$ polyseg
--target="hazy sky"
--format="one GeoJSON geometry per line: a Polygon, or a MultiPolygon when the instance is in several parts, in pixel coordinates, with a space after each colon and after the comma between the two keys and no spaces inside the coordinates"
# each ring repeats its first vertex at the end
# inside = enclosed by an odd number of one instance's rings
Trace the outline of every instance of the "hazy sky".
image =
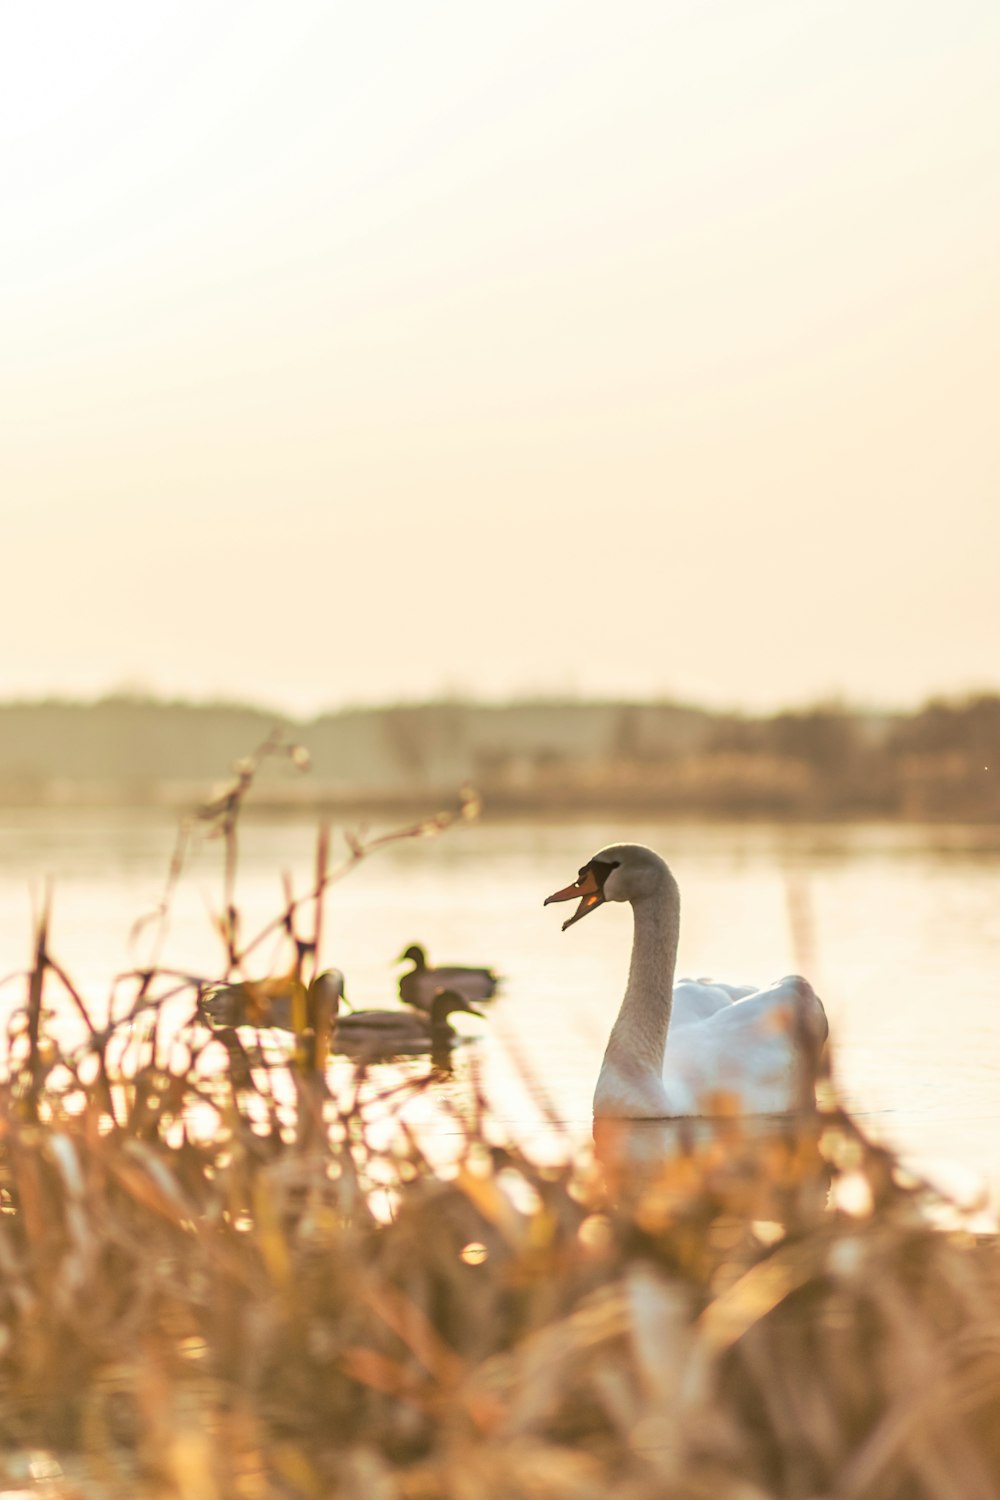
{"type": "Polygon", "coordinates": [[[752,707],[842,693],[854,701],[912,703],[930,691],[1000,686],[1000,87],[1000,7],[995,0],[653,0],[648,3],[160,0],[0,0],[0,402],[4,550],[0,694],[91,693],[126,684],[197,697],[220,693],[301,710],[459,689],[484,696],[543,690],[671,695],[752,707]]]}

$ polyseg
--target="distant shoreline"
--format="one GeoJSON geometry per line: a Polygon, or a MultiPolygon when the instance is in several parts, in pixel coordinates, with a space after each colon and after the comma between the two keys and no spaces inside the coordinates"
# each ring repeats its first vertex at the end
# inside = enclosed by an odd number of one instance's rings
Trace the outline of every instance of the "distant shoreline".
{"type": "MultiPolygon", "coordinates": [[[[844,824],[855,823],[1000,825],[1000,812],[962,816],[944,809],[906,812],[884,808],[822,807],[812,803],[795,806],[757,800],[711,804],[650,797],[603,795],[594,793],[543,800],[528,794],[483,793],[479,821],[486,823],[527,822],[566,824],[613,817],[696,823],[844,824]]],[[[347,824],[368,819],[408,821],[429,817],[456,806],[455,788],[404,792],[353,791],[320,786],[271,784],[248,795],[243,815],[252,818],[302,817],[335,820],[347,824]]],[[[159,811],[172,817],[190,816],[224,789],[194,782],[133,786],[105,783],[70,783],[64,781],[28,798],[0,785],[0,815],[23,811],[56,812],[60,810],[159,811]]]]}
{"type": "Polygon", "coordinates": [[[681,704],[621,702],[529,702],[492,706],[452,702],[348,711],[306,724],[281,723],[257,709],[112,699],[93,705],[50,703],[0,705],[0,807],[135,806],[192,809],[225,789],[241,763],[267,747],[254,778],[252,804],[280,811],[299,809],[345,818],[357,813],[408,814],[451,804],[463,783],[477,788],[489,819],[545,819],[624,815],[713,819],[755,818],[789,822],[869,820],[991,823],[1000,821],[1000,694],[930,704],[912,715],[872,715],[829,705],[760,718],[722,714],[681,704]]]}

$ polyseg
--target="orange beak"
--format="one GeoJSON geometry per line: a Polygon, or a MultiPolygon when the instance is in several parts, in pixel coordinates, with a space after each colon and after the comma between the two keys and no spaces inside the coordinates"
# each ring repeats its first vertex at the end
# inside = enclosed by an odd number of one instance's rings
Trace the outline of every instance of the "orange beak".
{"type": "Polygon", "coordinates": [[[562,924],[563,931],[602,904],[605,899],[592,868],[588,866],[577,881],[545,898],[544,905],[581,898],[579,906],[573,916],[562,924]]]}

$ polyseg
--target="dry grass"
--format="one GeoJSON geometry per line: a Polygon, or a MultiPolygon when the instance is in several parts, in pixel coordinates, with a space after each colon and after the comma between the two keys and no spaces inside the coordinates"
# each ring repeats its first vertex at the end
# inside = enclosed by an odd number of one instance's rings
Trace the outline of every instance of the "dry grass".
{"type": "MultiPolygon", "coordinates": [[[[123,977],[121,1018],[100,1029],[51,952],[43,913],[22,1008],[13,1019],[0,1129],[0,1478],[42,1494],[217,1500],[323,1496],[418,1500],[626,1500],[836,1496],[840,1500],[982,1500],[1000,1494],[1000,1256],[965,1230],[933,1228],[926,1190],[906,1179],[890,1155],[870,1144],[831,1099],[779,1135],[747,1135],[735,1121],[670,1143],[615,1132],[551,1165],[532,1159],[498,1128],[470,1070],[442,1097],[434,1072],[378,1070],[336,1081],[301,1047],[291,1068],[264,1065],[235,1037],[226,1048],[196,1020],[200,979],[149,967],[123,977]],[[60,987],[79,1011],[88,1040],[71,1052],[46,1031],[45,1006],[60,987]],[[449,1125],[450,1159],[443,1164],[415,1106],[449,1125]]],[[[278,915],[301,973],[316,959],[323,893],[336,876],[321,838],[314,890],[278,915]]],[[[240,972],[260,935],[243,944],[229,882],[218,922],[229,973],[240,972]]],[[[207,811],[233,847],[245,785],[207,811]]],[[[445,826],[447,816],[398,836],[445,826]]]]}

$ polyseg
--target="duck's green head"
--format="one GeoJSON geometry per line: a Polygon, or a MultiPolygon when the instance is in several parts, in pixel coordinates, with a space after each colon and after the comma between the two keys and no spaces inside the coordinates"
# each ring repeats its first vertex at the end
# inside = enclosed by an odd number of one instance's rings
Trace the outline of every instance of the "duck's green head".
{"type": "Polygon", "coordinates": [[[458,992],[448,989],[441,989],[435,996],[431,1005],[430,1017],[432,1026],[439,1026],[445,1023],[450,1015],[460,1011],[468,1013],[483,1019],[483,1013],[472,1005],[458,992]]]}

